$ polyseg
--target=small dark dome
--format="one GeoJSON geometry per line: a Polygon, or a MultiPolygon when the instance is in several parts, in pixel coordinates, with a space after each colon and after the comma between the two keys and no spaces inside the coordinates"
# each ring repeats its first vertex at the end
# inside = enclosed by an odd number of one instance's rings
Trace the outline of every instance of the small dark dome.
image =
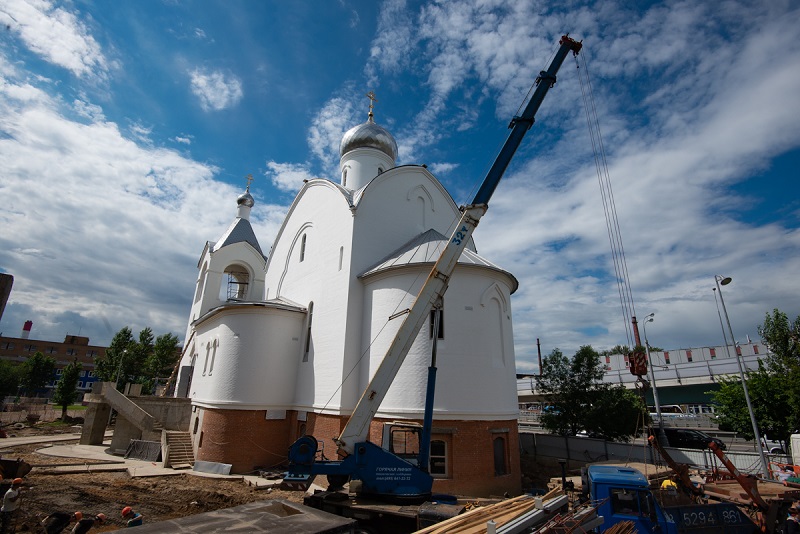
{"type": "Polygon", "coordinates": [[[340,144],[340,157],[357,148],[374,148],[380,150],[390,157],[392,161],[396,160],[398,152],[397,144],[393,136],[384,128],[375,123],[371,116],[368,121],[352,128],[345,133],[340,144]]]}

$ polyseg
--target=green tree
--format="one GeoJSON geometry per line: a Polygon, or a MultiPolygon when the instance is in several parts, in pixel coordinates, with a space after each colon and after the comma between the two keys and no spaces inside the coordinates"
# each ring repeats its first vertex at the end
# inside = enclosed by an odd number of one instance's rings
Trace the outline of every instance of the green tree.
{"type": "Polygon", "coordinates": [[[144,365],[145,373],[145,378],[143,381],[143,391],[154,392],[158,378],[169,376],[179,356],[178,348],[179,342],[177,336],[170,334],[163,334],[156,339],[152,352],[147,358],[144,365]]]}
{"type": "MultiPolygon", "coordinates": [[[[776,440],[786,443],[791,433],[800,427],[800,341],[797,336],[800,331],[800,316],[791,323],[785,313],[775,309],[772,314],[766,314],[765,321],[758,329],[764,343],[770,351],[769,356],[760,362],[757,370],[747,372],[745,376],[754,416],[760,432],[776,440]]],[[[711,393],[721,429],[738,432],[748,439],[753,439],[754,435],[740,377],[722,377],[720,381],[720,390],[711,393]]]]}
{"type": "Polygon", "coordinates": [[[627,345],[619,345],[619,344],[609,349],[598,352],[600,356],[610,356],[614,355],[623,354],[627,355],[631,351],[627,345]]]}
{"type": "Polygon", "coordinates": [[[74,403],[78,396],[77,385],[82,367],[82,365],[76,360],[64,367],[61,377],[56,385],[52,400],[55,405],[61,406],[62,410],[61,420],[66,422],[68,406],[74,403]]]}
{"type": "Polygon", "coordinates": [[[115,334],[110,345],[106,350],[104,355],[95,357],[95,373],[99,380],[106,382],[116,382],[121,371],[120,368],[126,358],[128,352],[132,349],[135,343],[130,327],[124,327],[115,334]]]}
{"type": "MultiPolygon", "coordinates": [[[[631,352],[629,347],[626,345],[617,345],[609,349],[598,352],[600,356],[625,355],[627,355],[631,352]]],[[[650,345],[650,352],[662,352],[663,348],[650,345]]],[[[642,347],[642,351],[644,352],[644,347],[642,347]]]]}
{"type": "Polygon", "coordinates": [[[134,339],[132,331],[128,326],[116,333],[104,356],[95,359],[96,373],[100,380],[115,382],[121,391],[127,383],[141,383],[143,392],[152,392],[157,378],[169,375],[178,356],[177,350],[179,341],[177,337],[172,334],[164,334],[155,339],[151,328],[147,327],[140,331],[138,339],[134,339]]]}
{"type": "Polygon", "coordinates": [[[21,367],[5,360],[0,360],[0,412],[2,409],[3,399],[7,396],[16,394],[20,385],[20,373],[21,367]]]}
{"type": "Polygon", "coordinates": [[[766,314],[764,323],[758,327],[759,334],[771,353],[770,360],[775,360],[773,367],[785,366],[783,370],[791,370],[800,364],[800,315],[791,323],[786,314],[775,308],[772,315],[766,314]]]}
{"type": "Polygon", "coordinates": [[[644,429],[644,415],[646,408],[645,403],[636,391],[627,389],[623,385],[612,386],[605,383],[596,390],[593,401],[586,414],[585,430],[591,435],[601,436],[612,441],[629,442],[632,437],[640,434],[644,429]]]}
{"type": "Polygon", "coordinates": [[[774,387],[780,388],[787,394],[787,400],[785,406],[788,410],[785,423],[790,432],[800,430],[800,315],[790,322],[788,316],[778,309],[774,309],[772,315],[766,314],[764,323],[758,329],[759,334],[771,352],[766,361],[767,370],[777,378],[774,387]]]}
{"type": "Polygon", "coordinates": [[[541,375],[536,377],[538,389],[548,396],[553,407],[542,415],[542,426],[552,433],[562,435],[574,435],[582,430],[611,439],[626,441],[635,434],[644,413],[643,403],[635,394],[620,387],[613,387],[602,382],[604,371],[599,354],[590,346],[582,346],[570,360],[559,349],[555,349],[543,360],[541,375]]]}
{"type": "Polygon", "coordinates": [[[123,390],[125,385],[129,383],[142,383],[146,377],[145,365],[150,355],[152,354],[154,345],[154,337],[151,327],[145,327],[139,334],[138,340],[130,346],[127,354],[122,363],[120,376],[117,381],[119,385],[119,389],[123,390]]]}
{"type": "Polygon", "coordinates": [[[32,394],[36,396],[41,392],[52,378],[55,370],[55,360],[49,356],[45,356],[42,352],[38,351],[32,356],[27,358],[21,365],[21,377],[20,382],[28,397],[32,394]]]}

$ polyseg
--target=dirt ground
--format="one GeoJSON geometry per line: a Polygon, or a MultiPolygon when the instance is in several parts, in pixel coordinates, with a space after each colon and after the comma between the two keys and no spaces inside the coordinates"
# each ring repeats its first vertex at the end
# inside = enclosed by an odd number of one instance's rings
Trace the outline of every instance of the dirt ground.
{"type": "MultiPolygon", "coordinates": [[[[103,512],[109,519],[102,527],[95,527],[91,532],[108,532],[125,527],[119,512],[124,506],[130,505],[150,523],[239,505],[260,500],[279,499],[302,503],[303,494],[299,492],[257,490],[242,480],[225,480],[201,477],[185,474],[159,477],[133,478],[124,472],[72,474],[46,474],[48,465],[70,463],[100,463],[96,461],[49,456],[35,452],[43,445],[27,445],[6,448],[0,438],[0,457],[13,459],[20,458],[33,466],[33,470],[26,476],[16,532],[43,532],[39,523],[43,517],[55,511],[75,512],[80,511],[86,516],[103,512]]],[[[8,436],[18,436],[55,433],[44,429],[27,428],[10,432],[8,436]]]]}

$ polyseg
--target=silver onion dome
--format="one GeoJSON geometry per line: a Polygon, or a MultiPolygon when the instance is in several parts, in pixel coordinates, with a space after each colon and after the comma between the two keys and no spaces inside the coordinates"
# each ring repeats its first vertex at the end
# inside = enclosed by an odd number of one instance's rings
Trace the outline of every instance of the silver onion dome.
{"type": "Polygon", "coordinates": [[[392,135],[384,128],[374,122],[371,113],[368,121],[352,128],[345,133],[340,144],[340,156],[344,156],[347,153],[357,148],[374,148],[380,150],[387,155],[394,161],[397,159],[398,151],[397,143],[392,135]]]}
{"type": "Polygon", "coordinates": [[[254,204],[254,199],[249,192],[249,184],[246,192],[240,195],[237,199],[237,206],[245,205],[247,207],[252,208],[254,204]]]}

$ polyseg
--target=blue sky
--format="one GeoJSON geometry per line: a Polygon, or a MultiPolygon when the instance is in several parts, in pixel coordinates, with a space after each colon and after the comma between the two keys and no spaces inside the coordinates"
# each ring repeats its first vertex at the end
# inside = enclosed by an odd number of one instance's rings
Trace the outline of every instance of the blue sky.
{"type": "MultiPolygon", "coordinates": [[[[657,314],[647,331],[651,344],[672,349],[722,344],[713,291],[715,273],[734,278],[723,290],[736,338],[757,338],[757,327],[774,307],[800,315],[800,204],[797,183],[800,149],[800,11],[794,2],[564,2],[242,1],[94,1],[0,0],[0,269],[16,279],[0,328],[5,335],[18,336],[24,320],[34,320],[32,338],[53,340],[80,333],[103,345],[124,325],[183,335],[204,242],[217,239],[235,216],[235,200],[252,172],[255,203],[251,219],[264,250],[268,250],[287,208],[305,178],[338,179],[338,144],[343,132],[366,119],[369,89],[377,92],[376,121],[393,132],[400,148],[399,164],[426,163],[460,204],[470,200],[507,134],[506,128],[538,72],[546,67],[563,32],[585,43],[579,66],[589,72],[602,133],[637,315],[657,314]]],[[[585,343],[600,349],[627,342],[575,61],[568,59],[474,236],[480,254],[516,275],[521,287],[512,299],[518,371],[534,370],[538,337],[546,354],[556,346],[569,354],[585,343]]]]}

